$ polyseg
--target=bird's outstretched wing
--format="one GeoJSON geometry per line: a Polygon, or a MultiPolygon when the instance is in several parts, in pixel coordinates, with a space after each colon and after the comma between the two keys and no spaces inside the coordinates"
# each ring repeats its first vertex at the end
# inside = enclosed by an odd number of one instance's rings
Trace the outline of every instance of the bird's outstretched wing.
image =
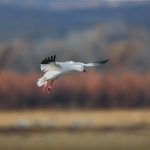
{"type": "Polygon", "coordinates": [[[109,59],[108,59],[101,61],[97,62],[84,64],[85,67],[89,67],[96,66],[98,65],[107,63],[109,59]]]}
{"type": "Polygon", "coordinates": [[[77,65],[87,67],[98,66],[98,65],[107,63],[109,60],[110,59],[108,59],[101,61],[92,63],[88,63],[76,62],[72,61],[62,62],[57,62],[58,65],[60,65],[60,67],[71,65],[77,65]]]}
{"type": "Polygon", "coordinates": [[[49,71],[53,71],[51,70],[56,71],[60,71],[60,69],[61,69],[59,64],[57,64],[56,59],[56,55],[52,56],[51,56],[44,59],[41,63],[41,71],[45,72],[49,71]]]}

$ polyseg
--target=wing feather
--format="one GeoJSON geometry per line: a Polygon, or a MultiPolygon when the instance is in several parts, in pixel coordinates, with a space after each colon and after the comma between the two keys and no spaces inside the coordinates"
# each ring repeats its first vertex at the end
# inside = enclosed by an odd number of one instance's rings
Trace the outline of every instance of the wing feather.
{"type": "Polygon", "coordinates": [[[53,63],[49,63],[51,64],[41,64],[41,71],[45,72],[49,71],[53,71],[51,70],[56,71],[61,71],[61,68],[59,64],[53,63]]]}
{"type": "Polygon", "coordinates": [[[41,63],[42,64],[48,64],[54,62],[55,62],[56,56],[55,54],[54,56],[48,57],[44,59],[41,63]]]}
{"type": "Polygon", "coordinates": [[[85,64],[84,66],[88,67],[97,66],[98,65],[107,63],[109,59],[107,59],[102,61],[91,63],[85,64]]]}
{"type": "Polygon", "coordinates": [[[41,71],[45,72],[49,71],[53,71],[51,70],[56,71],[60,71],[60,68],[61,70],[59,63],[58,65],[56,61],[55,63],[56,57],[56,55],[52,56],[51,56],[44,59],[41,63],[41,71]]]}

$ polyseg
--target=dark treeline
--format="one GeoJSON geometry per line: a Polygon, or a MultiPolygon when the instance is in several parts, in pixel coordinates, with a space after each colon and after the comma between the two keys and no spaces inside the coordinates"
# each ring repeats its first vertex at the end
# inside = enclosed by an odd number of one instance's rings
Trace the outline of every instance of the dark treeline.
{"type": "Polygon", "coordinates": [[[79,73],[69,75],[65,77],[54,82],[54,85],[52,93],[48,94],[43,93],[42,88],[41,89],[36,86],[36,82],[40,75],[38,74],[34,74],[18,75],[8,72],[0,72],[0,109],[9,108],[32,108],[49,107],[74,108],[127,108],[150,107],[150,74],[146,73],[147,74],[136,74],[129,72],[115,74],[113,73],[106,74],[102,74],[91,71],[87,74],[83,74],[79,73]]]}

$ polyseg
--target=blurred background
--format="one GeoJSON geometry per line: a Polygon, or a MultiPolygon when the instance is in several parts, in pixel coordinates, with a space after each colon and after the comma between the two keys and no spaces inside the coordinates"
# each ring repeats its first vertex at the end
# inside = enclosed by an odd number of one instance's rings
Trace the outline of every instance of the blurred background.
{"type": "Polygon", "coordinates": [[[5,150],[18,150],[24,150],[28,149],[33,150],[49,149],[53,150],[62,149],[72,149],[101,150],[114,149],[145,150],[150,149],[150,109],[150,49],[150,0],[25,0],[0,0],[0,102],[0,149],[5,150]],[[71,73],[55,81],[52,93],[48,94],[43,93],[42,89],[37,87],[36,82],[43,75],[40,71],[40,63],[44,58],[56,54],[56,61],[80,61],[85,63],[98,61],[109,58],[109,62],[99,67],[88,69],[87,74],[77,73],[71,73]]]}

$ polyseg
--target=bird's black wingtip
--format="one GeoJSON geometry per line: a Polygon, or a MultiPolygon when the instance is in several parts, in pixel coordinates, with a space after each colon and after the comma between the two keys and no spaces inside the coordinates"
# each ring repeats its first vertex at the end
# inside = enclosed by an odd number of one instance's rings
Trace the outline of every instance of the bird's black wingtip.
{"type": "Polygon", "coordinates": [[[56,55],[50,57],[48,57],[44,59],[41,63],[42,64],[48,64],[52,62],[55,62],[56,60],[56,55]]]}
{"type": "Polygon", "coordinates": [[[101,64],[105,64],[106,63],[110,60],[108,59],[101,61],[101,64]]]}
{"type": "Polygon", "coordinates": [[[108,62],[109,60],[110,59],[105,59],[105,60],[97,62],[96,63],[100,64],[104,64],[108,62]]]}

